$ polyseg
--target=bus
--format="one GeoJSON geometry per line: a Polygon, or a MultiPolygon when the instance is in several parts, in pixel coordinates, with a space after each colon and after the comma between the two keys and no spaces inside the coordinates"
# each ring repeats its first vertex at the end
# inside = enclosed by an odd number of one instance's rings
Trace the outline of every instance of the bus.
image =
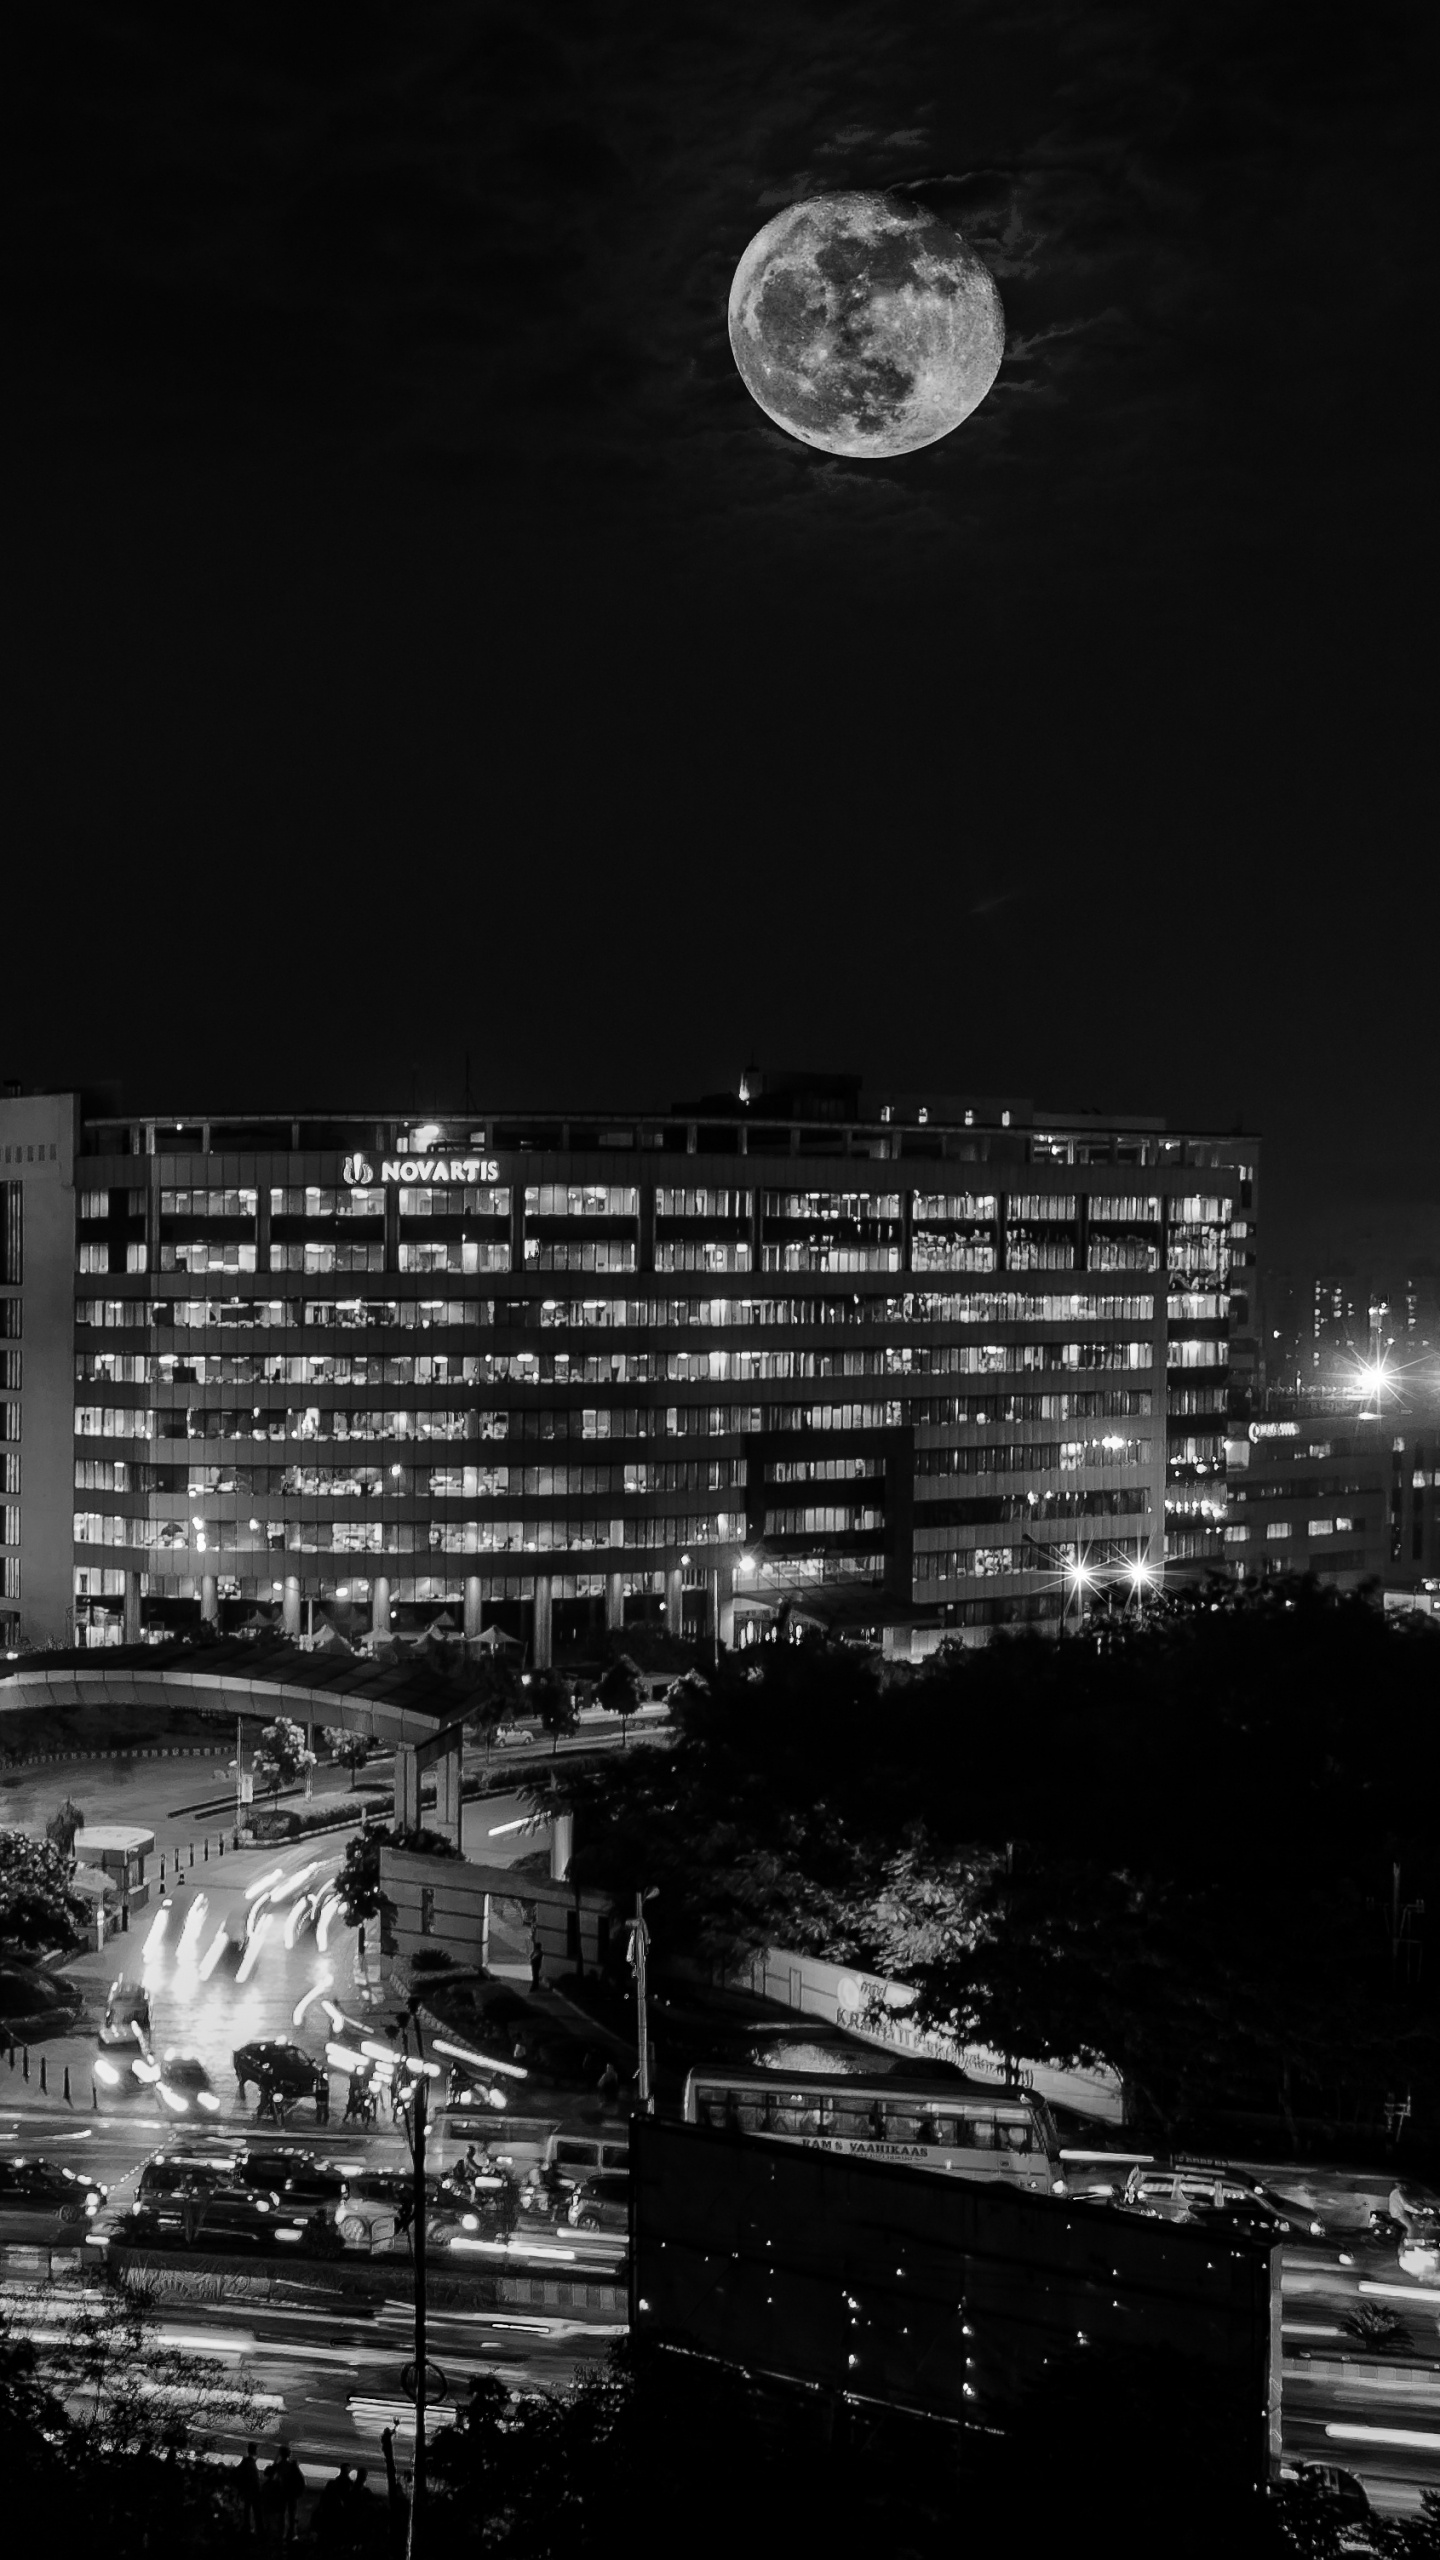
{"type": "Polygon", "coordinates": [[[1031,2091],[908,2081],[901,2074],[865,2075],[778,2072],[723,2066],[690,2072],[684,2096],[684,2120],[735,2134],[796,2143],[853,2157],[898,2161],[933,2172],[1008,2183],[1043,2192],[1066,2193],[1057,2129],[1049,2105],[1031,2091]]]}

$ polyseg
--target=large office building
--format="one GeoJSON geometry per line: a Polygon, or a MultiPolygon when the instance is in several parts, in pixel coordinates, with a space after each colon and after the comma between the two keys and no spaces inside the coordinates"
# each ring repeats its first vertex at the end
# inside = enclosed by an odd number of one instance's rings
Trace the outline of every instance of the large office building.
{"type": "Polygon", "coordinates": [[[748,1078],[740,1093],[663,1112],[171,1119],[93,1116],[75,1095],[0,1099],[5,1504],[0,1629],[9,1647],[135,1641],[201,1616],[231,1627],[265,1618],[301,1636],[327,1615],[382,1633],[441,1615],[470,1636],[498,1622],[543,1662],[640,1607],[728,1641],[782,1609],[871,1630],[902,1655],[1013,1623],[1057,1627],[1086,1587],[1223,1559],[1227,1387],[1238,1346],[1250,1343],[1258,1155],[1254,1140],[975,1098],[865,1094],[845,1077],[748,1078]]]}

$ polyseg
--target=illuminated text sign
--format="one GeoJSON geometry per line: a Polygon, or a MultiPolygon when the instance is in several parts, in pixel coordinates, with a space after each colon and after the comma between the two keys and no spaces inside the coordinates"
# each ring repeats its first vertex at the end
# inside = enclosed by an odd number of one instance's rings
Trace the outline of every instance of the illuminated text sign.
{"type": "Polygon", "coordinates": [[[499,1169],[497,1162],[476,1156],[417,1155],[381,1160],[378,1171],[368,1158],[357,1154],[345,1158],[341,1176],[351,1188],[368,1188],[378,1181],[385,1185],[489,1185],[498,1181],[499,1169]]]}

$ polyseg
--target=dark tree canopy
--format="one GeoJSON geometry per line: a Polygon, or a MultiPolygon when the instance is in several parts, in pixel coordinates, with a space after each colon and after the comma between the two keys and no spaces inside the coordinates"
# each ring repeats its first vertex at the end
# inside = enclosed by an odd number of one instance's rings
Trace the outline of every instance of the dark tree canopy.
{"type": "Polygon", "coordinates": [[[930,2021],[1021,2057],[1111,2061],[1160,2124],[1175,2124],[1219,2089],[1300,2112],[1310,2092],[1379,2095],[1435,2077],[1434,2023],[1388,1933],[1396,1869],[1406,1901],[1436,1888],[1429,1810],[1440,1775],[1440,1634],[1423,1621],[1387,1618],[1366,1598],[1296,1583],[1255,1592],[1186,1594],[1140,1623],[1106,1625],[1080,1639],[1012,1638],[894,1675],[847,1649],[785,1644],[686,1685],[672,1707],[673,1749],[565,1777],[577,1821],[576,1874],[629,1891],[638,1877],[663,1884],[659,1946],[723,1959],[768,1940],[913,1980],[930,2021]]]}

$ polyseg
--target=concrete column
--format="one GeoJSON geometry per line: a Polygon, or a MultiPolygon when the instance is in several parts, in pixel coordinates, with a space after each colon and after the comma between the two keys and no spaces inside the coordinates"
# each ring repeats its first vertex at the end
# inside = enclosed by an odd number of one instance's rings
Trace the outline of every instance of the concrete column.
{"type": "Polygon", "coordinates": [[[605,1603],[605,1624],[607,1631],[624,1631],[624,1576],[619,1573],[611,1573],[606,1578],[605,1603]]]}
{"type": "Polygon", "coordinates": [[[548,1669],[552,1666],[553,1626],[552,1618],[553,1596],[553,1582],[550,1576],[537,1576],[534,1589],[532,1669],[548,1669]]]}
{"type": "Polygon", "coordinates": [[[418,1827],[420,1820],[420,1782],[415,1745],[399,1745],[395,1751],[393,1773],[393,1793],[394,1821],[397,1829],[412,1829],[418,1827]]]}
{"type": "Polygon", "coordinates": [[[555,1814],[552,1819],[551,1860],[551,1876],[554,1881],[564,1881],[568,1876],[573,1850],[574,1815],[567,1811],[555,1814]]]}
{"type": "Polygon", "coordinates": [[[733,1569],[721,1565],[716,1574],[717,1641],[724,1647],[733,1647],[735,1639],[735,1617],[733,1569]]]}
{"type": "Polygon", "coordinates": [[[372,1578],[371,1589],[372,1631],[376,1636],[389,1635],[391,1625],[390,1606],[390,1584],[388,1576],[381,1574],[372,1578]]]}
{"type": "Polygon", "coordinates": [[[122,1635],[125,1645],[137,1645],[142,1641],[140,1575],[138,1570],[126,1570],[124,1583],[122,1635]]]}
{"type": "Polygon", "coordinates": [[[665,1578],[665,1612],[667,1629],[673,1635],[681,1635],[683,1631],[683,1571],[679,1566],[667,1570],[665,1578]]]}
{"type": "Polygon", "coordinates": [[[442,1753],[434,1763],[436,1794],[434,1813],[434,1828],[453,1841],[458,1849],[462,1844],[461,1753],[457,1744],[442,1753]]]}
{"type": "Polygon", "coordinates": [[[483,1605],[481,1578],[475,1574],[465,1578],[463,1631],[466,1639],[476,1639],[482,1632],[483,1605]]]}
{"type": "Polygon", "coordinates": [[[201,1620],[213,1623],[218,1623],[218,1578],[212,1573],[204,1573],[201,1579],[201,1620]]]}
{"type": "Polygon", "coordinates": [[[285,1636],[292,1640],[298,1640],[301,1632],[301,1597],[299,1577],[289,1573],[284,1579],[282,1599],[282,1626],[285,1636]]]}

